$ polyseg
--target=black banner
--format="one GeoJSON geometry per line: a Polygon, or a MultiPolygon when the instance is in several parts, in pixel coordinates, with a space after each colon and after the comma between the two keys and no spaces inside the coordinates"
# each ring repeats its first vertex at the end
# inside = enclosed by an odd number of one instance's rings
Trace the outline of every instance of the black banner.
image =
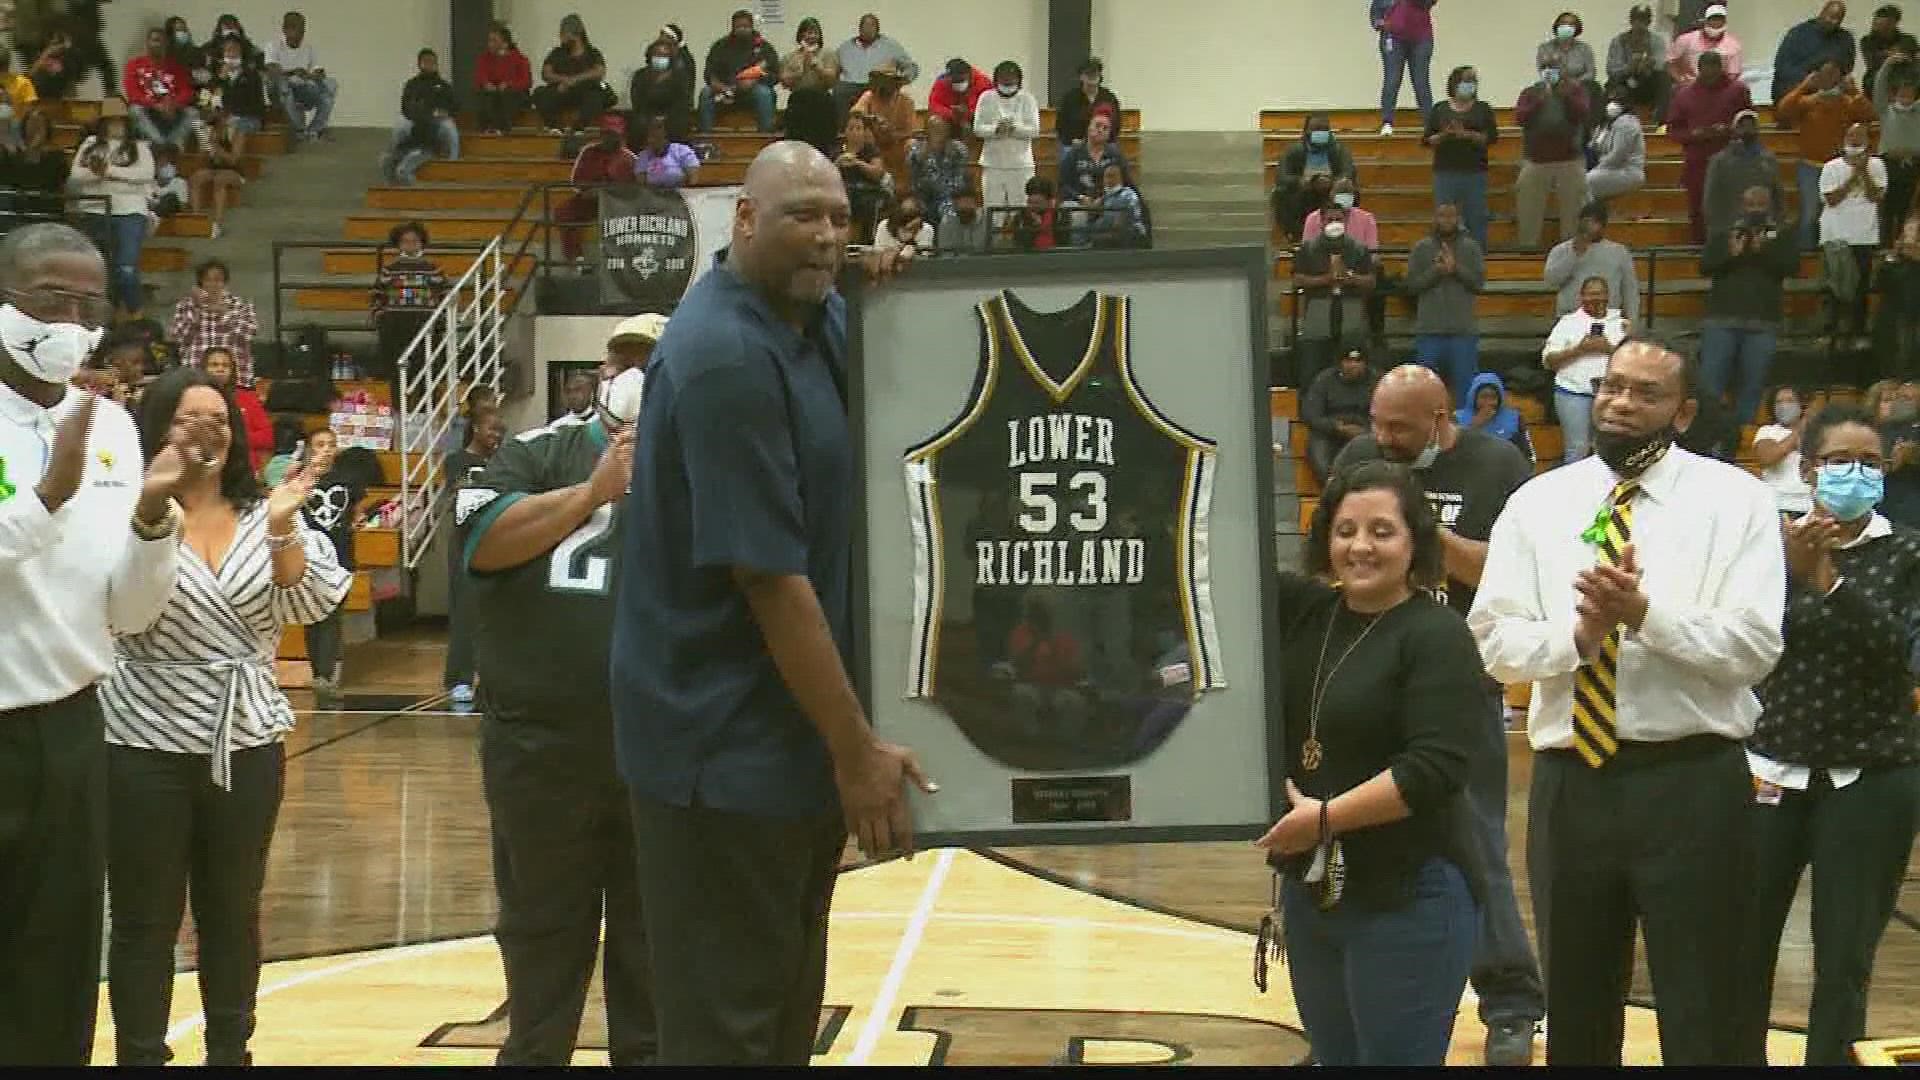
{"type": "Polygon", "coordinates": [[[648,311],[668,311],[677,303],[691,282],[696,254],[696,238],[692,215],[684,198],[676,191],[636,186],[600,190],[600,279],[603,304],[648,311]]]}

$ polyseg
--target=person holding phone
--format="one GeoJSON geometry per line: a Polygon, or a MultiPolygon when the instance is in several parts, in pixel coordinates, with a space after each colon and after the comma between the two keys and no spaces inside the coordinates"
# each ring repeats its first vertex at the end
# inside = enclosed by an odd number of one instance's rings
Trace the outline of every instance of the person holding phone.
{"type": "Polygon", "coordinates": [[[1591,418],[1594,396],[1593,383],[1604,374],[1608,357],[1631,332],[1631,323],[1613,303],[1607,277],[1597,275],[1586,278],[1580,286],[1580,306],[1559,319],[1542,349],[1542,363],[1554,376],[1554,407],[1563,438],[1562,464],[1570,464],[1585,457],[1591,449],[1591,418]]]}

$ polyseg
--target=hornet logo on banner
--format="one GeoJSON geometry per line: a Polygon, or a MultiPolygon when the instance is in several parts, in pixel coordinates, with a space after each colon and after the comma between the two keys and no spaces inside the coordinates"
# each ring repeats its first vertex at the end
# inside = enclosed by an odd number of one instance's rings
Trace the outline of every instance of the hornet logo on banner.
{"type": "Polygon", "coordinates": [[[652,311],[672,309],[691,282],[696,256],[695,225],[686,200],[676,191],[635,187],[604,190],[600,195],[600,235],[602,302],[652,311]]]}

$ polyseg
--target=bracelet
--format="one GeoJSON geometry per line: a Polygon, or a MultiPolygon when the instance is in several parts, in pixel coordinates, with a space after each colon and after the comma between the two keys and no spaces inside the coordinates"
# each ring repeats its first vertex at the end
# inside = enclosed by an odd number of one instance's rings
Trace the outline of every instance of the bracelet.
{"type": "Polygon", "coordinates": [[[300,532],[296,529],[291,529],[285,533],[279,534],[269,532],[266,537],[266,542],[270,552],[278,552],[297,546],[300,542],[300,532]]]}
{"type": "Polygon", "coordinates": [[[139,539],[147,541],[156,541],[174,535],[182,517],[177,503],[170,499],[166,514],[157,522],[143,522],[135,518],[130,521],[132,530],[139,539]]]}

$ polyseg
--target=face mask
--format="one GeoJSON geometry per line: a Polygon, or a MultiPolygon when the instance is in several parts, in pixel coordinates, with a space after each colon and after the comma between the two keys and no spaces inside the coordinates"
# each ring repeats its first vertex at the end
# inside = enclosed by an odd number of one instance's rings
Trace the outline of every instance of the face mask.
{"type": "Polygon", "coordinates": [[[738,40],[745,41],[751,40],[754,36],[754,31],[750,28],[745,29],[738,29],[733,32],[733,36],[738,40]]]}
{"type": "Polygon", "coordinates": [[[1347,227],[1343,221],[1335,221],[1324,224],[1323,235],[1330,239],[1337,240],[1341,239],[1346,235],[1347,227]]]}
{"type": "Polygon", "coordinates": [[[1119,191],[1122,185],[1118,184],[1106,184],[1103,189],[1105,194],[1111,195],[1119,191]]]}
{"type": "Polygon", "coordinates": [[[970,83],[966,81],[951,82],[951,87],[954,93],[959,94],[965,94],[969,92],[970,88],[970,83]]]}
{"type": "Polygon", "coordinates": [[[1867,152],[1866,147],[1854,146],[1848,146],[1844,148],[1844,153],[1847,158],[1856,159],[1865,156],[1867,152]]]}
{"type": "Polygon", "coordinates": [[[1616,119],[1624,113],[1624,104],[1617,101],[1610,101],[1606,106],[1606,113],[1609,119],[1616,119]]]}
{"type": "Polygon", "coordinates": [[[1838,520],[1848,522],[1857,521],[1872,511],[1884,498],[1884,476],[1882,470],[1863,466],[1824,465],[1816,473],[1815,498],[1838,520]]]}
{"type": "Polygon", "coordinates": [[[177,177],[177,167],[171,164],[162,164],[157,171],[159,179],[164,183],[169,183],[177,177]]]}
{"type": "Polygon", "coordinates": [[[239,68],[242,62],[240,58],[229,58],[223,58],[223,67],[228,70],[234,70],[239,68]]]}
{"type": "Polygon", "coordinates": [[[1702,29],[1703,36],[1710,40],[1719,40],[1724,34],[1724,29],[1717,29],[1710,27],[1706,27],[1702,29]]]}
{"type": "Polygon", "coordinates": [[[670,57],[662,56],[649,57],[649,67],[655,71],[664,71],[670,68],[672,61],[670,57]]]}
{"type": "Polygon", "coordinates": [[[1011,97],[1020,92],[1020,87],[1018,83],[1001,83],[994,89],[999,89],[1001,97],[1011,97]]]}
{"type": "Polygon", "coordinates": [[[178,44],[183,45],[187,45],[191,43],[191,35],[185,30],[174,31],[173,40],[178,44]]]}
{"type": "Polygon", "coordinates": [[[1563,24],[1555,27],[1555,35],[1558,40],[1563,41],[1569,41],[1576,37],[1577,33],[1576,27],[1568,24],[1563,24]]]}
{"type": "Polygon", "coordinates": [[[1789,402],[1777,404],[1774,409],[1774,414],[1777,422],[1783,425],[1791,425],[1798,421],[1802,413],[1802,406],[1797,402],[1789,402]]]}
{"type": "Polygon", "coordinates": [[[1469,79],[1460,84],[1460,88],[1454,92],[1460,95],[1460,101],[1470,101],[1480,93],[1480,84],[1469,79]]]}
{"type": "Polygon", "coordinates": [[[1353,193],[1345,192],[1333,194],[1333,202],[1337,205],[1343,208],[1350,209],[1355,205],[1356,198],[1353,193]]]}
{"type": "Polygon", "coordinates": [[[1757,143],[1759,136],[1757,130],[1744,130],[1735,132],[1735,140],[1746,146],[1751,146],[1757,143]]]}
{"type": "Polygon", "coordinates": [[[629,368],[610,380],[604,381],[600,384],[597,396],[597,404],[611,425],[622,427],[632,424],[637,417],[643,397],[645,374],[641,368],[629,368]]]}
{"type": "Polygon", "coordinates": [[[1916,102],[1904,102],[1896,101],[1891,104],[1894,110],[1904,113],[1910,112],[1915,108],[1916,102]]]}
{"type": "Polygon", "coordinates": [[[1318,147],[1324,147],[1331,141],[1331,132],[1323,130],[1316,130],[1309,133],[1309,141],[1311,145],[1318,147]]]}
{"type": "Polygon", "coordinates": [[[1424,471],[1430,469],[1435,462],[1440,451],[1439,440],[1439,422],[1437,421],[1427,444],[1416,456],[1410,464],[1410,468],[1416,471],[1424,471]]]}
{"type": "Polygon", "coordinates": [[[1595,452],[1617,476],[1628,479],[1636,478],[1661,459],[1672,446],[1678,434],[1671,424],[1648,435],[1640,436],[1612,433],[1596,427],[1591,436],[1595,452]]]}
{"type": "Polygon", "coordinates": [[[104,335],[104,329],[90,329],[73,323],[45,323],[27,314],[10,304],[0,307],[0,345],[30,376],[44,383],[63,385],[69,382],[93,353],[104,335]]]}
{"type": "Polygon", "coordinates": [[[1546,68],[1541,71],[1541,78],[1544,83],[1549,86],[1553,86],[1559,82],[1561,77],[1561,71],[1557,68],[1546,68]]]}

